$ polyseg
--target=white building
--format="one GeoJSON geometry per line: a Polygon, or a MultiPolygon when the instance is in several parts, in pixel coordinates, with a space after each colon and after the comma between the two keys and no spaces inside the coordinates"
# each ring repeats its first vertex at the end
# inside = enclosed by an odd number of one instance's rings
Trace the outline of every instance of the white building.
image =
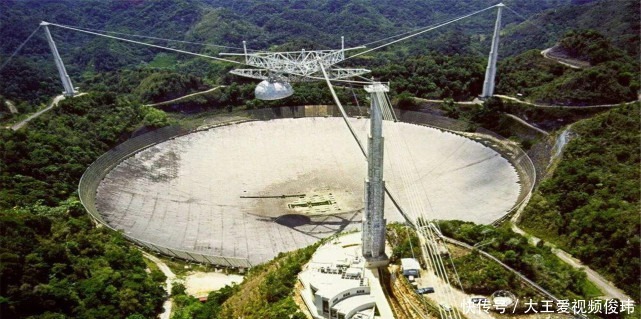
{"type": "Polygon", "coordinates": [[[403,273],[404,276],[413,276],[417,279],[420,275],[420,270],[421,268],[419,262],[414,258],[402,258],[401,261],[401,266],[403,273]]]}
{"type": "Polygon", "coordinates": [[[366,268],[364,259],[361,252],[361,233],[352,233],[340,237],[318,248],[311,260],[299,275],[299,279],[303,286],[301,296],[314,318],[346,319],[355,318],[379,318],[374,315],[377,309],[381,318],[393,318],[391,310],[386,300],[379,282],[377,270],[366,268]]]}

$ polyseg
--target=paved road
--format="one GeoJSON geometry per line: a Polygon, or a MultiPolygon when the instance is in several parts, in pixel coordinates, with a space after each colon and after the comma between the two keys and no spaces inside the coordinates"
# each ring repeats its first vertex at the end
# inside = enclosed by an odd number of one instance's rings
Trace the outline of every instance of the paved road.
{"type": "Polygon", "coordinates": [[[55,106],[61,101],[65,99],[64,95],[61,94],[55,97],[54,97],[52,102],[48,106],[41,110],[37,112],[30,115],[25,119],[17,123],[12,126],[11,127],[12,130],[16,131],[20,129],[32,120],[50,110],[55,106]]]}
{"type": "MultiPolygon", "coordinates": [[[[166,291],[170,295],[172,287],[172,283],[176,278],[175,274],[171,270],[166,264],[156,257],[146,252],[141,251],[144,257],[154,262],[165,275],[167,277],[166,284],[166,291]]],[[[164,312],[158,316],[161,319],[169,319],[171,314],[172,304],[172,300],[170,296],[164,303],[163,306],[164,312]]]]}
{"type": "MultiPolygon", "coordinates": [[[[476,249],[479,253],[488,258],[494,261],[500,265],[507,270],[513,273],[519,277],[522,281],[529,285],[533,288],[552,300],[558,300],[558,298],[537,284],[506,264],[501,261],[497,258],[490,254],[480,249],[476,249]]],[[[442,238],[449,243],[457,245],[465,248],[469,250],[475,250],[475,248],[463,242],[447,237],[443,236],[442,238]]]]}
{"type": "Polygon", "coordinates": [[[588,279],[600,288],[604,294],[604,297],[608,299],[617,298],[621,300],[633,300],[622,291],[622,290],[618,288],[611,282],[604,278],[598,273],[582,263],[581,261],[573,257],[569,254],[562,250],[557,248],[553,248],[552,251],[554,253],[561,259],[570,265],[576,268],[581,268],[586,272],[588,279]]]}
{"type": "MultiPolygon", "coordinates": [[[[568,253],[558,248],[554,245],[546,241],[545,245],[551,247],[554,254],[559,258],[574,268],[584,270],[588,279],[600,289],[605,299],[617,298],[621,300],[634,300],[628,296],[620,289],[615,286],[615,285],[587,266],[581,263],[581,261],[573,257],[568,253]]],[[[529,240],[530,244],[535,245],[540,241],[540,239],[529,234],[517,226],[517,222],[519,221],[523,209],[519,209],[515,215],[511,218],[511,227],[513,231],[527,237],[529,240]]]]}
{"type": "MultiPolygon", "coordinates": [[[[603,294],[602,297],[608,299],[617,298],[621,300],[634,300],[628,296],[620,289],[616,287],[613,283],[609,281],[592,269],[584,264],[579,260],[575,258],[568,253],[558,248],[551,243],[545,242],[545,245],[551,247],[552,252],[560,259],[575,268],[584,270],[588,279],[600,289],[603,294]]],[[[540,240],[540,239],[529,234],[519,228],[516,224],[512,223],[512,230],[529,238],[529,242],[533,245],[536,245],[540,240]]]]}
{"type": "Polygon", "coordinates": [[[552,60],[569,67],[572,68],[576,69],[580,69],[589,66],[589,63],[587,62],[563,58],[550,54],[550,51],[552,51],[553,47],[541,51],[541,54],[544,58],[552,60]]]}
{"type": "Polygon", "coordinates": [[[627,105],[625,104],[630,104],[638,102],[638,100],[627,102],[623,102],[616,104],[588,105],[590,106],[572,106],[556,105],[538,104],[526,101],[521,100],[516,98],[504,95],[495,94],[494,96],[502,99],[514,101],[525,104],[540,108],[552,108],[575,109],[599,108],[611,108],[620,106],[622,104],[627,105]]]}
{"type": "MultiPolygon", "coordinates": [[[[493,96],[506,100],[509,100],[529,105],[540,108],[552,108],[575,109],[598,108],[611,108],[620,106],[622,104],[630,104],[635,103],[641,100],[641,94],[639,100],[617,103],[619,104],[605,104],[599,105],[577,106],[555,105],[543,104],[539,104],[526,101],[513,97],[504,95],[494,94],[493,96]]],[[[455,104],[472,105],[480,105],[484,102],[476,97],[473,101],[454,101],[455,104]]],[[[420,101],[436,103],[443,103],[445,100],[427,99],[419,98],[415,97],[414,99],[420,101]]]]}
{"type": "MultiPolygon", "coordinates": [[[[470,105],[480,105],[484,102],[476,97],[473,101],[454,101],[455,104],[470,105]]],[[[431,99],[426,99],[422,98],[414,97],[415,100],[426,102],[437,103],[443,103],[444,101],[445,100],[431,99]]]]}
{"type": "Polygon", "coordinates": [[[162,102],[150,104],[147,104],[147,106],[157,106],[176,102],[190,97],[207,93],[211,92],[219,88],[226,87],[223,85],[219,86],[217,86],[213,88],[203,91],[197,92],[190,94],[174,99],[162,102]]]}

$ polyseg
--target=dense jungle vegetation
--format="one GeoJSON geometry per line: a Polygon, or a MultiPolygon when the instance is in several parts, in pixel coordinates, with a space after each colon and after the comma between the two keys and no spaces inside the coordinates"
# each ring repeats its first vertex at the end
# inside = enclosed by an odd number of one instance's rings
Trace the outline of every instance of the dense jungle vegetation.
{"type": "MultiPolygon", "coordinates": [[[[0,2],[0,11],[6,12],[0,36],[7,41],[0,42],[0,56],[9,56],[42,20],[95,29],[204,43],[199,45],[140,38],[133,39],[216,56],[220,51],[237,52],[244,39],[251,49],[273,49],[288,50],[337,48],[341,35],[345,35],[348,46],[360,45],[492,5],[486,0],[460,1],[453,5],[437,0],[424,1],[408,0],[399,5],[396,1],[378,1],[369,5],[356,0],[308,1],[240,1],[218,0],[138,1],[11,1],[0,2]],[[228,46],[223,49],[209,44],[228,46]]],[[[497,93],[514,95],[519,93],[535,101],[562,104],[593,104],[633,100],[640,84],[634,75],[638,67],[638,3],[630,0],[612,1],[529,0],[504,2],[511,8],[516,8],[521,16],[533,16],[532,20],[526,21],[505,9],[497,93]],[[579,57],[597,52],[615,52],[587,69],[576,71],[554,65],[533,51],[552,46],[572,30],[568,37],[585,34],[584,29],[593,29],[592,34],[604,38],[596,46],[582,47],[580,43],[593,38],[562,42],[575,47],[579,57]],[[612,17],[605,26],[598,23],[598,14],[604,12],[612,17]]],[[[226,103],[252,107],[266,106],[252,99],[251,91],[255,83],[229,75],[232,64],[200,59],[71,31],[51,26],[52,33],[74,83],[83,90],[106,90],[133,94],[146,102],[157,102],[216,85],[238,83],[241,92],[250,93],[236,100],[221,99],[217,96],[202,96],[186,105],[176,105],[173,109],[194,109],[226,107],[226,103]]],[[[480,92],[495,14],[488,12],[430,33],[345,62],[341,66],[370,68],[373,76],[391,82],[395,94],[405,93],[426,98],[472,99],[480,92]]],[[[48,47],[40,30],[0,73],[0,96],[14,102],[22,113],[32,111],[60,90],[48,47]]],[[[307,87],[302,86],[286,103],[306,103],[307,87]]]]}
{"type": "Polygon", "coordinates": [[[160,310],[165,293],[162,287],[165,277],[159,270],[148,274],[140,252],[119,235],[105,228],[96,228],[79,202],[75,191],[79,179],[85,168],[102,153],[130,136],[131,132],[142,124],[162,126],[164,113],[157,117],[159,111],[147,109],[129,101],[117,98],[114,94],[91,94],[62,102],[51,114],[31,122],[27,131],[0,130],[0,298],[0,318],[141,318],[153,318],[160,310]]]}
{"type": "MultiPolygon", "coordinates": [[[[140,253],[119,235],[93,226],[74,194],[82,172],[102,153],[138,132],[170,124],[167,113],[143,104],[159,102],[221,85],[221,89],[162,107],[164,111],[191,112],[214,109],[259,108],[272,106],[333,103],[324,83],[296,84],[294,96],[278,102],[257,101],[252,95],[256,82],[228,74],[235,65],[181,55],[74,32],[51,26],[50,28],[74,84],[90,94],[61,102],[59,106],[19,131],[0,129],[0,318],[154,318],[161,308],[164,276],[158,272],[147,273],[140,253]]],[[[348,48],[428,25],[493,5],[496,1],[388,0],[370,2],[358,0],[289,1],[227,0],[120,1],[34,0],[0,0],[0,66],[43,20],[87,28],[204,43],[200,45],[145,38],[132,39],[211,55],[238,51],[244,39],[251,49],[293,50],[338,48],[343,34],[348,48]]],[[[497,83],[497,94],[522,95],[525,100],[555,104],[582,105],[634,101],[639,91],[639,2],[630,0],[505,0],[505,4],[531,20],[525,21],[505,10],[497,83]],[[557,44],[573,57],[590,62],[590,66],[576,71],[542,57],[539,51],[557,44]]],[[[639,256],[639,106],[616,110],[572,127],[578,137],[570,143],[553,176],[542,184],[525,213],[524,227],[560,245],[614,280],[638,300],[639,256]]],[[[464,22],[344,62],[341,66],[370,68],[374,77],[391,82],[395,101],[406,102],[405,108],[417,108],[411,97],[470,100],[480,93],[495,15],[492,10],[464,22]]],[[[212,294],[207,304],[200,304],[178,288],[173,292],[180,309],[175,318],[235,317],[240,316],[261,318],[297,315],[290,294],[295,272],[314,250],[310,248],[253,269],[247,280],[254,284],[228,288],[212,294]],[[234,304],[248,304],[254,313],[242,312],[234,304]],[[287,278],[274,271],[277,266],[287,270],[287,278]]],[[[0,123],[11,123],[38,109],[61,91],[57,72],[41,29],[0,72],[0,123]],[[20,114],[10,114],[5,107],[6,100],[14,103],[20,114]]],[[[582,296],[591,294],[582,274],[547,260],[547,248],[525,247],[522,240],[499,228],[491,231],[504,245],[487,247],[560,294],[582,296]]],[[[448,103],[448,114],[509,135],[502,124],[503,112],[513,112],[516,106],[491,99],[481,108],[463,111],[448,103]]],[[[503,285],[500,270],[477,270],[473,254],[458,266],[483,275],[463,279],[465,285],[483,292],[503,285]]],[[[452,223],[449,232],[462,240],[477,241],[482,226],[452,223]]],[[[350,86],[336,90],[344,104],[367,104],[364,92],[350,86]]],[[[395,253],[407,253],[406,242],[395,253]]]]}
{"type": "Polygon", "coordinates": [[[639,284],[641,261],[639,248],[641,244],[640,193],[641,162],[639,148],[641,122],[640,117],[641,108],[638,104],[621,107],[573,125],[571,130],[575,136],[567,145],[562,158],[551,177],[542,182],[523,215],[522,226],[530,232],[558,245],[609,278],[634,298],[639,301],[639,284]]]}
{"type": "Polygon", "coordinates": [[[590,63],[588,67],[578,70],[567,67],[544,58],[537,50],[528,51],[522,54],[506,59],[499,64],[502,72],[498,75],[497,88],[499,94],[513,95],[520,94],[530,100],[543,103],[566,105],[583,105],[614,104],[625,101],[634,101],[640,88],[638,73],[639,67],[639,59],[628,55],[622,50],[614,46],[612,42],[599,33],[593,30],[569,31],[560,39],[559,45],[568,55],[590,63]]]}
{"type": "MultiPolygon", "coordinates": [[[[596,296],[594,289],[588,282],[585,273],[566,264],[555,256],[547,247],[533,246],[528,243],[527,238],[513,232],[507,227],[496,227],[485,225],[477,225],[469,222],[453,221],[439,221],[440,228],[444,235],[461,241],[471,245],[478,245],[478,249],[486,251],[535,282],[553,294],[561,298],[576,299],[583,299],[596,296]]],[[[508,272],[499,265],[491,263],[482,264],[473,262],[479,260],[479,255],[473,253],[454,260],[458,270],[462,272],[461,279],[463,285],[471,291],[483,294],[490,294],[497,290],[520,286],[519,280],[513,274],[508,272]]]]}
{"type": "Polygon", "coordinates": [[[95,93],[63,101],[50,113],[31,122],[28,130],[0,130],[0,155],[3,159],[0,163],[0,207],[6,208],[28,205],[39,202],[53,206],[72,195],[75,191],[80,177],[88,165],[110,148],[130,137],[134,129],[144,125],[151,127],[159,127],[169,124],[166,115],[161,111],[141,106],[134,102],[119,98],[113,93],[95,93]]]}

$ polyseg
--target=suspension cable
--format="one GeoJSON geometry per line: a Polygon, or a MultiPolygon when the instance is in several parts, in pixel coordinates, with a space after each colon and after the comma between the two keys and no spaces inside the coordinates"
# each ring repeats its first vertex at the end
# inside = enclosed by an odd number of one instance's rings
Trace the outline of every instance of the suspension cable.
{"type": "Polygon", "coordinates": [[[18,47],[8,58],[0,67],[0,73],[12,59],[23,47],[36,33],[40,28],[40,26],[38,26],[27,38],[24,42],[21,43],[18,47]]]}
{"type": "MultiPolygon", "coordinates": [[[[425,241],[421,244],[421,248],[424,254],[424,261],[432,266],[436,276],[444,281],[435,283],[439,285],[439,289],[443,288],[447,300],[450,305],[455,306],[456,298],[443,284],[452,285],[443,258],[440,254],[438,241],[440,237],[435,234],[435,231],[427,221],[429,217],[426,210],[426,206],[423,202],[417,188],[411,184],[421,181],[411,182],[412,178],[416,174],[417,170],[415,163],[411,160],[413,156],[406,140],[402,138],[397,125],[391,125],[390,136],[392,141],[396,141],[400,140],[404,145],[397,143],[385,143],[386,147],[390,150],[385,152],[390,155],[390,160],[394,161],[394,155],[400,156],[397,148],[392,149],[392,146],[399,146],[407,152],[410,157],[410,162],[414,163],[413,167],[415,172],[410,171],[405,160],[399,165],[391,165],[391,167],[400,169],[400,181],[407,192],[406,194],[412,216],[416,222],[416,231],[425,241]]],[[[376,96],[378,105],[385,106],[383,112],[386,121],[395,121],[394,113],[388,98],[384,93],[376,96]]],[[[423,184],[419,183],[428,202],[429,208],[432,214],[435,213],[423,184]]],[[[455,318],[460,318],[460,311],[454,306],[452,314],[455,318]]],[[[460,279],[454,265],[454,280],[460,285],[460,279]]],[[[443,318],[444,315],[441,308],[439,309],[443,318]]],[[[451,254],[447,253],[451,262],[451,254]]],[[[395,169],[390,172],[395,175],[395,169]]],[[[446,251],[448,246],[443,246],[446,251]]]]}
{"type": "Polygon", "coordinates": [[[405,35],[414,33],[419,31],[438,26],[439,25],[448,22],[456,18],[451,18],[441,22],[435,23],[432,24],[427,26],[415,28],[411,30],[397,34],[393,35],[377,40],[360,45],[363,46],[369,46],[373,44],[379,43],[387,40],[400,37],[405,35]]]}
{"type": "Polygon", "coordinates": [[[358,114],[362,117],[362,114],[360,104],[358,100],[358,98],[353,87],[351,83],[349,83],[349,86],[355,101],[358,114]]]}
{"type": "MultiPolygon", "coordinates": [[[[456,298],[448,287],[451,285],[443,259],[438,248],[438,239],[433,230],[427,222],[428,216],[425,211],[425,205],[421,204],[421,198],[416,188],[409,184],[412,175],[403,161],[403,164],[391,167],[400,167],[400,181],[408,191],[406,195],[411,208],[408,212],[411,216],[406,215],[403,211],[399,209],[400,213],[410,225],[423,239],[421,246],[426,264],[430,264],[436,276],[442,280],[435,283],[444,291],[448,304],[455,306],[456,298]]],[[[383,93],[375,94],[373,103],[379,107],[385,120],[390,121],[394,121],[393,111],[388,103],[389,99],[383,93]]],[[[455,318],[460,319],[461,317],[459,310],[454,306],[451,313],[455,318]]],[[[439,313],[443,319],[448,315],[444,310],[439,308],[439,313]]],[[[393,135],[399,135],[396,126],[392,125],[392,131],[393,135]]],[[[386,191],[391,200],[396,204],[395,199],[389,194],[389,187],[386,187],[386,191]]],[[[458,272],[455,271],[455,278],[460,286],[460,280],[458,277],[458,272]]],[[[387,151],[388,154],[398,154],[398,152],[387,151]]],[[[389,148],[393,144],[385,144],[389,148]]],[[[433,212],[430,203],[430,210],[433,212]]],[[[335,96],[335,100],[339,99],[335,96]]],[[[443,247],[447,250],[447,246],[443,247]]]]}
{"type": "MultiPolygon", "coordinates": [[[[214,47],[229,49],[238,50],[243,50],[243,48],[228,46],[212,44],[196,42],[186,41],[182,40],[170,39],[157,37],[140,35],[136,34],[131,34],[120,32],[104,30],[89,28],[73,26],[69,26],[80,30],[95,31],[93,32],[105,33],[116,34],[133,37],[144,38],[163,41],[189,44],[214,47]]],[[[249,49],[247,51],[255,51],[249,49]]]]}
{"type": "Polygon", "coordinates": [[[363,51],[351,56],[344,59],[343,61],[365,54],[370,52],[393,44],[417,36],[426,32],[431,31],[444,26],[448,25],[452,23],[463,19],[491,9],[498,5],[494,5],[484,9],[452,19],[446,22],[437,25],[432,27],[428,27],[428,28],[418,32],[416,32],[404,37],[376,47],[363,51]]]}
{"type": "MultiPolygon", "coordinates": [[[[393,35],[377,40],[360,45],[362,46],[368,46],[388,40],[400,37],[409,34],[416,32],[438,25],[439,24],[431,24],[431,25],[423,27],[417,28],[401,33],[393,35]]],[[[448,19],[446,22],[449,21],[448,19]]]]}
{"type": "MultiPolygon", "coordinates": [[[[334,90],[330,80],[326,71],[323,65],[319,62],[320,67],[333,98],[340,111],[343,118],[356,142],[365,158],[367,158],[367,153],[348,120],[347,115],[334,90]]],[[[414,221],[407,216],[394,195],[390,191],[386,186],[385,191],[394,206],[408,223],[414,228],[414,221]]]]}
{"type": "Polygon", "coordinates": [[[531,21],[514,10],[507,6],[504,6],[504,7],[513,13],[524,21],[540,30],[550,37],[556,37],[549,32],[541,27],[541,26],[531,22],[531,21]]]}
{"type": "Polygon", "coordinates": [[[367,158],[367,153],[364,147],[358,137],[353,128],[349,122],[347,115],[340,101],[337,96],[328,76],[322,63],[318,62],[320,68],[324,76],[333,98],[338,107],[347,126],[349,130],[359,147],[363,155],[367,158]]]}
{"type": "Polygon", "coordinates": [[[237,61],[221,58],[211,56],[187,51],[178,49],[161,46],[133,40],[104,34],[85,30],[63,25],[53,23],[49,23],[50,25],[72,30],[85,33],[96,35],[118,40],[147,46],[162,49],[176,52],[186,54],[207,58],[220,61],[238,64],[244,64],[244,63],[237,61]]]}

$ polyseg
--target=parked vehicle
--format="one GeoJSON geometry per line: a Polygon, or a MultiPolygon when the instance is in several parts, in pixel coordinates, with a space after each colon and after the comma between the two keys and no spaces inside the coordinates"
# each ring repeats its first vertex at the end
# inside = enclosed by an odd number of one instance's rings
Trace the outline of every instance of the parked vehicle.
{"type": "Polygon", "coordinates": [[[423,287],[425,288],[420,288],[415,291],[419,294],[423,294],[434,293],[435,291],[433,287],[423,287]]]}

